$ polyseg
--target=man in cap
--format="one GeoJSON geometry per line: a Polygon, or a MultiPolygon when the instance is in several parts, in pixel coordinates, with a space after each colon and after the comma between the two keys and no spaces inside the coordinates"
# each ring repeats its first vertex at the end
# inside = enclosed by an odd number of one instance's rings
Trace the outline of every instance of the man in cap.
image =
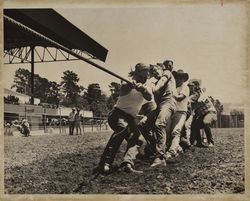
{"type": "Polygon", "coordinates": [[[75,110],[77,109],[73,108],[72,109],[72,113],[71,111],[68,117],[69,125],[69,135],[73,135],[75,124],[75,110]]]}

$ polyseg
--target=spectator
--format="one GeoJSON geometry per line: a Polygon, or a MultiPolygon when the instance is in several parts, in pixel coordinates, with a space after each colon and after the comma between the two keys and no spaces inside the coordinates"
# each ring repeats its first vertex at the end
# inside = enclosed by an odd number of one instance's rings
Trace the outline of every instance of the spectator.
{"type": "Polygon", "coordinates": [[[69,135],[73,135],[75,124],[75,108],[72,108],[72,112],[70,113],[68,118],[69,124],[69,135]]]}
{"type": "Polygon", "coordinates": [[[66,128],[67,120],[64,118],[62,118],[61,121],[61,133],[66,133],[66,128]]]}
{"type": "Polygon", "coordinates": [[[78,130],[80,130],[80,135],[82,135],[81,124],[81,117],[82,117],[80,113],[80,109],[78,107],[77,112],[75,115],[75,121],[76,135],[78,135],[78,130]]]}

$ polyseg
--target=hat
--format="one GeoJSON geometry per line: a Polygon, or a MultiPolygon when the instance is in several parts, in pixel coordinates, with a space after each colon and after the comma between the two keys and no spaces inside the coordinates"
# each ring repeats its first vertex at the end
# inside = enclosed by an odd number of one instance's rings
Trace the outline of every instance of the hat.
{"type": "Polygon", "coordinates": [[[190,82],[186,85],[190,86],[194,86],[196,85],[192,82],[190,82]]]}
{"type": "Polygon", "coordinates": [[[156,65],[162,67],[162,68],[164,71],[165,67],[163,63],[156,63],[156,65]]]}
{"type": "Polygon", "coordinates": [[[194,86],[200,87],[202,82],[200,79],[191,79],[190,78],[189,83],[188,85],[192,84],[190,85],[196,85],[194,86]]]}
{"type": "Polygon", "coordinates": [[[134,70],[135,72],[148,71],[149,69],[149,68],[146,64],[142,63],[137,63],[139,64],[136,64],[134,69],[136,70],[134,70]]]}
{"type": "Polygon", "coordinates": [[[135,65],[134,70],[131,69],[131,72],[129,72],[129,76],[134,76],[135,74],[139,75],[137,74],[148,73],[149,71],[149,66],[147,66],[147,65],[143,63],[139,63],[135,65]]]}
{"type": "Polygon", "coordinates": [[[182,78],[183,78],[185,82],[186,81],[190,78],[189,77],[188,73],[186,73],[181,69],[180,69],[176,71],[172,71],[174,72],[172,73],[175,78],[175,79],[182,78]]]}

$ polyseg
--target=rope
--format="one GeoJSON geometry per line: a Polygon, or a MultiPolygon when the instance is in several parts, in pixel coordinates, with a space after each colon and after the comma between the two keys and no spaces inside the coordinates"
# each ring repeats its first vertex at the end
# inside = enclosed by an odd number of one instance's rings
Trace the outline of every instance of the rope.
{"type": "Polygon", "coordinates": [[[7,20],[13,24],[14,24],[24,30],[38,37],[43,39],[43,40],[47,41],[55,46],[72,55],[79,59],[84,61],[101,70],[117,78],[130,84],[132,84],[130,81],[120,76],[109,70],[108,70],[100,65],[95,63],[84,57],[76,53],[70,49],[49,38],[28,27],[17,21],[5,15],[4,14],[4,19],[7,20]]]}

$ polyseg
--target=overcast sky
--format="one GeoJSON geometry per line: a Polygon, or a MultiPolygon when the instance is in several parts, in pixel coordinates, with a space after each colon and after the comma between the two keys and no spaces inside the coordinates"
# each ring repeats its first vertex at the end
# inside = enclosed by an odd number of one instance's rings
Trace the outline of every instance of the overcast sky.
{"type": "MultiPolygon", "coordinates": [[[[223,102],[243,102],[244,92],[246,80],[244,76],[244,69],[246,66],[246,29],[247,25],[246,20],[246,8],[244,4],[224,4],[223,8],[218,2],[213,4],[190,5],[186,4],[181,5],[171,4],[159,7],[145,8],[141,7],[133,8],[67,8],[54,9],[75,25],[109,50],[106,62],[103,65],[121,76],[126,77],[131,67],[139,62],[143,62],[147,64],[161,62],[166,59],[173,59],[175,70],[182,69],[190,74],[190,78],[199,78],[209,94],[219,99],[223,102]]],[[[60,82],[63,71],[68,70],[72,70],[78,74],[80,78],[80,84],[86,87],[91,83],[99,83],[103,91],[108,91],[108,84],[113,81],[119,82],[119,80],[81,61],[61,62],[35,64],[35,72],[52,81],[60,82]]],[[[6,65],[4,68],[4,86],[9,88],[13,80],[13,76],[16,69],[20,67],[31,68],[28,64],[24,65],[6,65]]]]}

